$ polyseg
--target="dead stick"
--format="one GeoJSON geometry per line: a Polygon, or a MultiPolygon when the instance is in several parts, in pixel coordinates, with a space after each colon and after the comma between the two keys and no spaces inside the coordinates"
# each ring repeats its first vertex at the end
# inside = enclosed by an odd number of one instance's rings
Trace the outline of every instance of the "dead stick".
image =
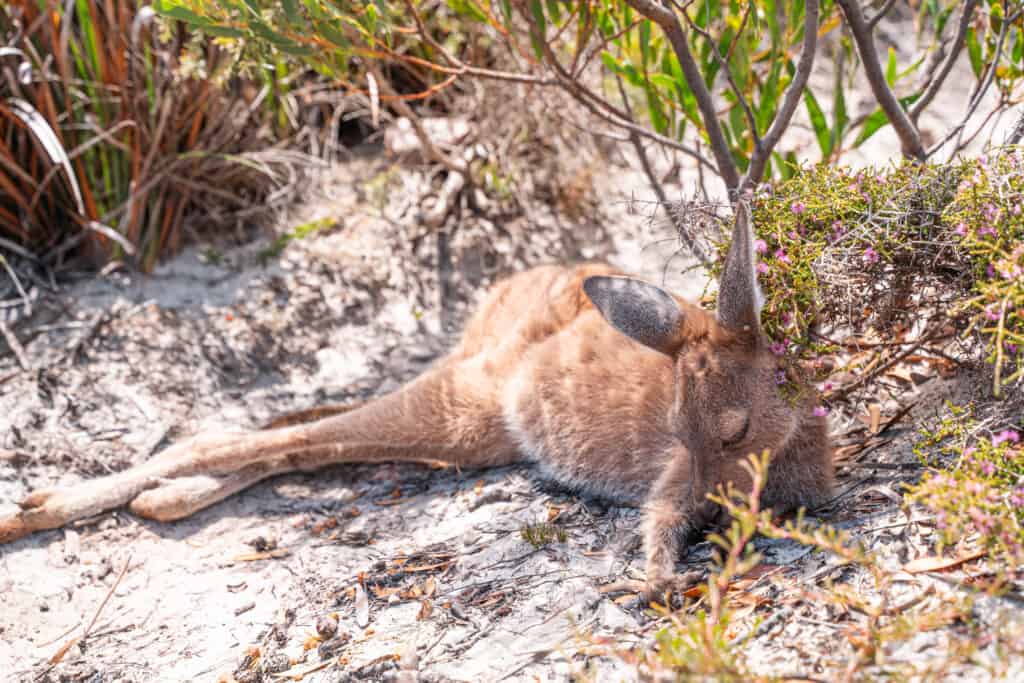
{"type": "Polygon", "coordinates": [[[88,637],[109,600],[125,575],[131,563],[132,556],[130,554],[124,565],[124,566],[98,607],[91,620],[81,636],[69,640],[49,661],[51,666],[55,665],[61,661],[68,651],[72,647],[77,643],[83,641],[88,637]]]}
{"type": "Polygon", "coordinates": [[[31,371],[32,367],[26,355],[24,348],[15,334],[6,323],[5,321],[0,320],[0,334],[2,334],[24,371],[31,371]]]}

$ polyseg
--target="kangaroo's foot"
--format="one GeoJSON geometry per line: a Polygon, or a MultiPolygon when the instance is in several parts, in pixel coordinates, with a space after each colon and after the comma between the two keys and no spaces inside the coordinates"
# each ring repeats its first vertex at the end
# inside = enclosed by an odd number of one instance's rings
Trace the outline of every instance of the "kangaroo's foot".
{"type": "Polygon", "coordinates": [[[246,435],[219,433],[194,437],[166,449],[145,463],[111,475],[70,485],[45,488],[31,492],[19,503],[20,511],[0,517],[0,543],[12,541],[36,531],[51,529],[131,503],[133,511],[142,516],[159,520],[177,519],[188,515],[268,476],[295,468],[288,460],[263,455],[258,449],[246,448],[246,435]],[[234,453],[248,457],[237,464],[230,464],[234,453]]]}
{"type": "Polygon", "coordinates": [[[684,573],[650,577],[646,580],[625,579],[602,586],[600,592],[604,594],[617,593],[636,593],[642,595],[647,601],[658,601],[668,605],[672,595],[682,595],[702,581],[703,577],[703,572],[699,570],[692,570],[684,573]]]}

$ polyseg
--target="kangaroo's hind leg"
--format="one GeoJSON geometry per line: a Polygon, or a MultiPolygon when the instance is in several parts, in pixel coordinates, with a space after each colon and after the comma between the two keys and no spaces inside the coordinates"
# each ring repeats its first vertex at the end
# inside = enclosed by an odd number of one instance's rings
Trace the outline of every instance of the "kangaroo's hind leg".
{"type": "Polygon", "coordinates": [[[175,444],[141,465],[99,479],[33,492],[21,503],[22,511],[0,518],[0,542],[10,541],[37,530],[57,528],[69,522],[132,502],[132,509],[140,515],[161,520],[179,519],[268,477],[297,469],[310,469],[333,463],[402,461],[411,462],[440,461],[459,466],[473,467],[505,464],[518,458],[516,443],[505,427],[499,400],[501,382],[476,357],[442,364],[394,393],[313,422],[246,433],[206,433],[175,444]]]}

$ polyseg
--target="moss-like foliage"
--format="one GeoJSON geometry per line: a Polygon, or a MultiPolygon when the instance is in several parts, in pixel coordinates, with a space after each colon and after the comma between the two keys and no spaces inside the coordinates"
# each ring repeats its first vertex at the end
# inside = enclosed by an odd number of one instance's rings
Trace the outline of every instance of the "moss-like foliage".
{"type": "Polygon", "coordinates": [[[995,364],[995,392],[1019,379],[1024,369],[1020,362],[1024,347],[1024,206],[1024,151],[1013,148],[993,157],[982,157],[967,165],[954,202],[944,211],[943,220],[961,240],[961,246],[969,253],[973,274],[973,297],[964,303],[974,312],[973,318],[988,340],[988,360],[995,364]],[[1003,369],[1011,367],[1011,374],[1003,378],[1003,369]],[[1017,367],[1013,372],[1011,363],[1017,367]]]}
{"type": "Polygon", "coordinates": [[[855,170],[824,165],[803,170],[787,181],[759,188],[753,203],[758,256],[757,271],[768,301],[761,318],[777,354],[812,365],[823,354],[835,350],[835,337],[852,334],[890,341],[906,333],[921,334],[932,325],[955,323],[962,329],[979,328],[988,342],[989,360],[997,364],[997,381],[1004,386],[1020,378],[1020,357],[1024,347],[1024,225],[1021,204],[1024,193],[1024,153],[1009,148],[991,157],[925,166],[906,163],[885,169],[855,170]]]}
{"type": "Polygon", "coordinates": [[[924,430],[915,451],[923,463],[932,467],[917,485],[910,487],[907,498],[934,514],[943,545],[953,546],[967,539],[976,539],[979,545],[993,553],[1000,562],[1010,562],[1009,566],[1019,565],[1024,559],[1024,447],[1020,433],[1013,429],[1002,429],[993,433],[981,434],[968,409],[950,406],[949,413],[937,426],[924,430]]]}

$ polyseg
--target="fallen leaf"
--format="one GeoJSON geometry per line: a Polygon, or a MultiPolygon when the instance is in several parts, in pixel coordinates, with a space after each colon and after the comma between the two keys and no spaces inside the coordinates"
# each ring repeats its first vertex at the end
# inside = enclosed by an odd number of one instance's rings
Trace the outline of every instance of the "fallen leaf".
{"type": "Polygon", "coordinates": [[[903,566],[903,570],[909,573],[918,573],[936,571],[953,568],[967,562],[980,558],[987,554],[987,551],[983,550],[957,557],[951,557],[929,556],[918,558],[907,563],[903,566]]]}
{"type": "Polygon", "coordinates": [[[421,603],[420,609],[417,615],[417,620],[421,621],[425,620],[429,618],[433,611],[433,603],[429,600],[423,600],[421,603]]]}
{"type": "Polygon", "coordinates": [[[423,585],[423,594],[428,598],[432,597],[436,591],[437,586],[435,578],[431,576],[427,578],[423,585]]]}
{"type": "Polygon", "coordinates": [[[881,415],[880,405],[876,404],[872,404],[869,406],[870,424],[870,430],[872,434],[877,434],[879,430],[881,415]]]}

